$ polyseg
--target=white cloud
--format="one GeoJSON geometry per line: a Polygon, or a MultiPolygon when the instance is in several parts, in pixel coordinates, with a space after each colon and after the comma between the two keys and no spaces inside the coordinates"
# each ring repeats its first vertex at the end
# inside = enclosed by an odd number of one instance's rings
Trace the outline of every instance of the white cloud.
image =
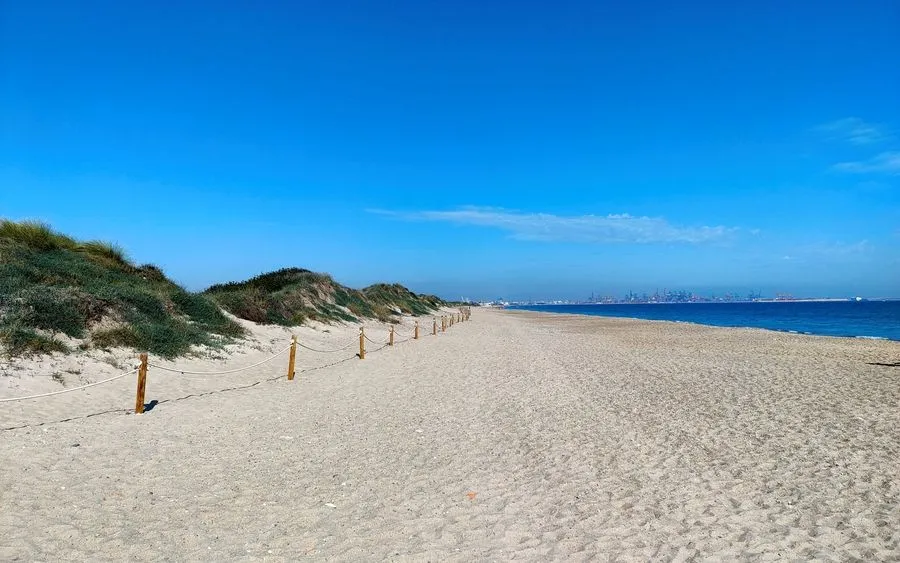
{"type": "Polygon", "coordinates": [[[857,145],[865,145],[877,143],[890,139],[891,135],[887,132],[883,126],[866,122],[860,118],[854,117],[848,117],[818,126],[815,130],[825,135],[827,139],[847,142],[857,145]]]}
{"type": "Polygon", "coordinates": [[[858,161],[844,162],[834,165],[834,169],[845,172],[852,173],[884,173],[894,175],[900,175],[900,152],[894,151],[892,152],[884,152],[866,161],[858,161]]]}
{"type": "Polygon", "coordinates": [[[638,217],[627,214],[564,216],[541,213],[526,213],[494,208],[469,207],[450,211],[423,211],[406,213],[377,210],[369,211],[408,220],[444,222],[497,228],[511,233],[514,237],[522,240],[579,242],[584,243],[661,243],[670,242],[698,244],[719,241],[734,233],[738,229],[721,226],[682,227],[673,225],[662,218],[638,217]]]}

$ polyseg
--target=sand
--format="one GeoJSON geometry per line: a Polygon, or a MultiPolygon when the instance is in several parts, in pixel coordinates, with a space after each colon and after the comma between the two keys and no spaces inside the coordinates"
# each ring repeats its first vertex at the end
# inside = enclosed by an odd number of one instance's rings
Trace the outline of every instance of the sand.
{"type": "MultiPolygon", "coordinates": [[[[223,376],[185,376],[150,369],[147,399],[160,401],[144,415],[126,414],[135,394],[133,376],[83,391],[22,403],[0,404],[0,428],[0,442],[0,560],[431,560],[636,560],[743,559],[900,560],[900,371],[899,343],[791,335],[758,330],[474,309],[472,319],[440,334],[369,353],[364,361],[347,354],[299,353],[298,370],[348,358],[338,365],[251,385],[284,374],[286,356],[247,372],[223,376]]],[[[288,333],[283,329],[257,328],[257,350],[237,345],[225,360],[196,359],[168,364],[197,370],[249,365],[282,347],[288,333]]],[[[0,397],[61,387],[8,366],[0,397]]],[[[355,337],[355,327],[317,327],[298,330],[302,342],[325,348],[355,337]]],[[[82,357],[80,380],[103,362],[82,357]]],[[[380,343],[387,333],[371,326],[369,334],[380,343]]]]}

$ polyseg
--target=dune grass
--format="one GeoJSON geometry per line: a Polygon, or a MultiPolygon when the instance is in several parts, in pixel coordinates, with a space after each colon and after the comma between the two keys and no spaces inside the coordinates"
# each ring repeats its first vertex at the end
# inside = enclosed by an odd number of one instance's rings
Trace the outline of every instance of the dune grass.
{"type": "Polygon", "coordinates": [[[414,315],[426,315],[446,303],[435,296],[415,294],[401,284],[376,284],[365,288],[361,292],[373,306],[380,306],[398,310],[405,314],[414,315]]]}
{"type": "Polygon", "coordinates": [[[55,250],[62,249],[73,250],[77,249],[78,244],[74,239],[56,232],[48,225],[42,222],[32,221],[15,222],[4,219],[0,221],[0,239],[18,242],[24,245],[37,250],[55,250]]]}
{"type": "Polygon", "coordinates": [[[0,225],[0,341],[9,355],[63,351],[67,348],[54,337],[60,334],[82,339],[95,347],[129,346],[166,357],[184,354],[194,345],[217,345],[225,338],[240,337],[245,331],[227,316],[206,296],[190,293],[165,278],[160,269],[152,265],[134,266],[120,247],[99,241],[81,242],[56,232],[43,223],[2,221],[0,225]],[[113,325],[106,328],[97,328],[98,324],[113,325]]]}
{"type": "Polygon", "coordinates": [[[226,310],[238,317],[260,323],[277,324],[288,326],[301,324],[309,319],[325,322],[357,322],[361,319],[372,318],[385,322],[397,322],[396,313],[417,314],[426,314],[442,304],[441,300],[432,296],[418,296],[399,284],[390,285],[381,284],[361,290],[352,289],[340,284],[327,275],[297,268],[288,268],[260,275],[245,281],[214,285],[204,291],[226,310]]]}
{"type": "Polygon", "coordinates": [[[293,326],[309,321],[336,322],[356,322],[367,318],[396,323],[398,314],[425,315],[445,303],[434,296],[417,295],[399,284],[378,284],[359,290],[340,285],[328,275],[297,268],[288,268],[254,277],[245,281],[213,285],[201,294],[190,293],[167,279],[161,270],[153,265],[134,266],[121,246],[99,241],[82,242],[57,232],[44,223],[0,220],[0,344],[7,354],[20,355],[67,351],[67,346],[58,339],[60,335],[82,340],[81,347],[107,348],[125,346],[165,357],[181,356],[196,345],[215,346],[246,333],[241,326],[226,316],[221,309],[252,322],[293,326]]]}

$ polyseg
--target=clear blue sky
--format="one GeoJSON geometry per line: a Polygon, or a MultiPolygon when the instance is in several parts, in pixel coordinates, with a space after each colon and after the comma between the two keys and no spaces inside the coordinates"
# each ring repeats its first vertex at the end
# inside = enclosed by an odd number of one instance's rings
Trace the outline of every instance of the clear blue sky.
{"type": "Polygon", "coordinates": [[[894,0],[721,2],[411,1],[383,2],[157,2],[0,0],[0,215],[13,219],[38,218],[71,235],[117,241],[139,262],[154,262],[191,289],[291,265],[324,271],[353,286],[390,280],[448,297],[563,298],[663,289],[786,291],[806,295],[900,296],[900,4],[894,0]]]}

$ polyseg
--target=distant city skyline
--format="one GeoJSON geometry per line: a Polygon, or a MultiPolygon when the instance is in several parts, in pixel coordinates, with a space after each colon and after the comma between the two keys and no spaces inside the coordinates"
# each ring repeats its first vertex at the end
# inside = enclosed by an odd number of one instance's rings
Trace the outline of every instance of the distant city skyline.
{"type": "Polygon", "coordinates": [[[896,300],[900,298],[889,296],[867,297],[855,295],[795,295],[791,293],[779,293],[772,295],[750,292],[745,294],[737,292],[726,292],[705,294],[694,292],[669,292],[669,294],[633,293],[620,296],[610,295],[598,296],[594,295],[582,299],[574,298],[561,298],[513,299],[501,297],[490,299],[474,299],[466,297],[456,298],[460,301],[481,303],[540,304],[612,304],[693,303],[772,301],[844,300],[896,300]]]}
{"type": "Polygon", "coordinates": [[[675,9],[656,2],[422,2],[276,3],[265,7],[197,0],[179,4],[37,0],[4,4],[0,25],[0,215],[12,219],[38,218],[77,238],[116,241],[138,262],[155,263],[190,290],[292,266],[324,272],[355,288],[385,280],[443,296],[580,299],[594,291],[615,295],[658,288],[867,297],[900,296],[900,33],[900,4],[892,0],[763,2],[752,4],[689,0],[675,9]]]}
{"type": "Polygon", "coordinates": [[[678,291],[669,292],[664,291],[657,293],[639,293],[631,292],[623,296],[604,295],[600,296],[592,295],[586,299],[562,299],[558,298],[544,299],[528,299],[522,300],[501,298],[476,300],[462,297],[459,301],[470,302],[477,302],[481,304],[651,304],[706,303],[796,301],[835,300],[885,299],[890,300],[900,299],[895,297],[865,298],[858,296],[798,296],[788,293],[779,293],[773,296],[752,292],[745,294],[734,292],[725,292],[717,294],[701,294],[696,292],[678,291]]]}
{"type": "Polygon", "coordinates": [[[780,298],[789,299],[849,299],[860,297],[867,299],[900,299],[900,293],[866,294],[839,291],[799,292],[788,288],[763,286],[759,288],[735,287],[711,287],[706,286],[678,288],[670,288],[661,286],[638,290],[608,291],[549,291],[543,292],[533,291],[487,294],[466,294],[463,299],[463,293],[450,297],[455,300],[464,300],[476,302],[512,301],[517,302],[551,302],[555,301],[577,303],[599,302],[611,299],[619,303],[628,301],[629,294],[634,294],[638,301],[643,300],[651,301],[655,294],[661,297],[668,293],[672,295],[678,294],[695,297],[699,301],[723,298],[747,300],[757,299],[772,300],[780,298]]]}

